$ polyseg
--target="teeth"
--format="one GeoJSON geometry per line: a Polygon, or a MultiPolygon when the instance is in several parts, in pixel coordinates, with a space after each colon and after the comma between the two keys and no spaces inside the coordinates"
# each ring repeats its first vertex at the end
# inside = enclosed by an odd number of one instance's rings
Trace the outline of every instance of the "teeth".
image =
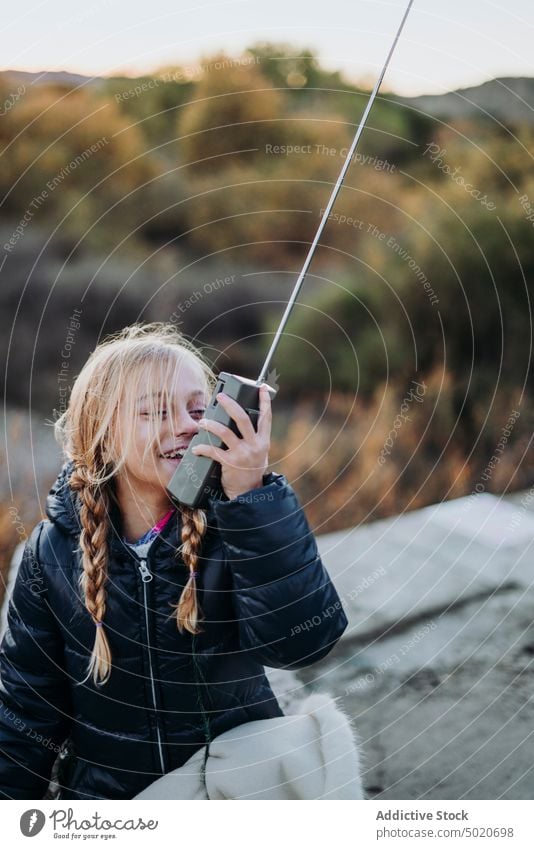
{"type": "Polygon", "coordinates": [[[179,449],[173,451],[164,453],[165,454],[159,455],[165,458],[171,459],[172,458],[183,457],[184,451],[185,450],[179,449]]]}

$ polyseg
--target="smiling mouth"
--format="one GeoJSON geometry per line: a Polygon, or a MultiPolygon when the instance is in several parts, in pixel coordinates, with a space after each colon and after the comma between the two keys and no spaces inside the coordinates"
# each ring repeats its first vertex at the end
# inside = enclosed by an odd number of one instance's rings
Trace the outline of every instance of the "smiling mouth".
{"type": "Polygon", "coordinates": [[[177,449],[172,451],[166,452],[160,455],[159,454],[160,459],[169,460],[174,462],[178,462],[182,459],[186,449],[177,449]]]}

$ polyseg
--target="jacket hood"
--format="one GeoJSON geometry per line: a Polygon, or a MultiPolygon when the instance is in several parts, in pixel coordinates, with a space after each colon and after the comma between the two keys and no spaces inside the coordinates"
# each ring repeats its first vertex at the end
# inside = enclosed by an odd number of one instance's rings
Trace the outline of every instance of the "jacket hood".
{"type": "Polygon", "coordinates": [[[48,518],[68,533],[81,533],[81,525],[79,516],[80,504],[78,496],[70,487],[68,482],[74,468],[74,462],[70,460],[64,463],[46,499],[45,511],[48,518]]]}

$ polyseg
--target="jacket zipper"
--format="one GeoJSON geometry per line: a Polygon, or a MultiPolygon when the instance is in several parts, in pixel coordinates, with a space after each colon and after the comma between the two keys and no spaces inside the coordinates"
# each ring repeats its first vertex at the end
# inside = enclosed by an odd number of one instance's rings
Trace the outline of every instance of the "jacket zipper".
{"type": "Polygon", "coordinates": [[[138,560],[138,567],[143,585],[143,591],[146,631],[147,644],[152,694],[155,716],[160,761],[162,774],[165,774],[165,766],[158,714],[155,684],[153,672],[152,657],[150,639],[150,633],[147,598],[147,583],[153,580],[153,575],[147,565],[147,559],[138,560]]]}

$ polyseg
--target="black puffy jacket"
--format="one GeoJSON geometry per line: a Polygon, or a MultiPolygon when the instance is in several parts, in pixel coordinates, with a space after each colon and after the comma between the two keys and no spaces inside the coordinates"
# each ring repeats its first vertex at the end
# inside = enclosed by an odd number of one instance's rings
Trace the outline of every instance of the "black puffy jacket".
{"type": "Polygon", "coordinates": [[[58,752],[66,740],[70,754],[60,774],[60,799],[130,799],[164,773],[181,765],[208,740],[241,723],[283,715],[266,678],[263,666],[293,669],[308,666],[328,654],[348,625],[338,596],[321,561],[302,507],[285,477],[271,472],[264,477],[263,486],[231,501],[212,501],[207,511],[208,529],[203,542],[197,582],[200,605],[205,617],[200,635],[180,634],[171,605],[177,603],[188,574],[184,563],[173,556],[178,544],[177,521],[170,521],[150,548],[145,570],[132,551],[121,542],[119,511],[112,513],[105,627],[112,654],[112,674],[107,684],[95,686],[91,678],[84,684],[96,629],[81,599],[77,583],[81,568],[78,503],[67,482],[73,466],[66,462],[46,501],[47,520],[38,523],[27,543],[9,604],[8,624],[0,649],[0,798],[37,799],[44,796],[58,752]]]}

